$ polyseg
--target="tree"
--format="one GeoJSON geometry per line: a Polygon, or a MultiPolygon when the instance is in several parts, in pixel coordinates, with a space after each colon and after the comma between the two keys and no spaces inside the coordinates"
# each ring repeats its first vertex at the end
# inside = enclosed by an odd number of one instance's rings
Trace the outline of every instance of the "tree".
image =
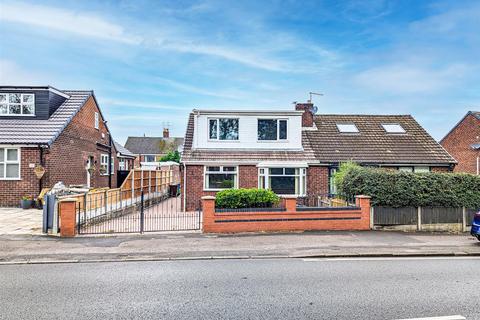
{"type": "Polygon", "coordinates": [[[180,161],[180,153],[177,151],[170,151],[164,156],[160,159],[160,163],[161,162],[171,161],[179,163],[180,161]]]}

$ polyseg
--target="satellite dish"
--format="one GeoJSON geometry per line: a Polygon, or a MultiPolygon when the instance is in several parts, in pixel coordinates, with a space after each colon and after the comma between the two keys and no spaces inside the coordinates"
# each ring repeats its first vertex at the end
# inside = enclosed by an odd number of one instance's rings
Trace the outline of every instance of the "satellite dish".
{"type": "Polygon", "coordinates": [[[312,106],[310,109],[310,111],[314,114],[316,114],[317,110],[318,112],[318,107],[316,106],[312,106]]]}

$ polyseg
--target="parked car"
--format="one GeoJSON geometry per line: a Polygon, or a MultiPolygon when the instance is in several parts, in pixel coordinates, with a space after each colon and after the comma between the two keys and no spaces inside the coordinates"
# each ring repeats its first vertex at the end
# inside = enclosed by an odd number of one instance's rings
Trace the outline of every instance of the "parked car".
{"type": "Polygon", "coordinates": [[[471,229],[471,235],[474,236],[480,241],[480,211],[474,215],[474,217],[471,229]]]}

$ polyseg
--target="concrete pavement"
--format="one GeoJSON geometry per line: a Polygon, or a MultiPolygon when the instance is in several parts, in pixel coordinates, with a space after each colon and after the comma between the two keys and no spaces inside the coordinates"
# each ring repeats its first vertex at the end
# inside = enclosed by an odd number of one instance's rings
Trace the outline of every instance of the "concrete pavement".
{"type": "Polygon", "coordinates": [[[433,317],[437,319],[480,319],[478,284],[480,280],[478,269],[480,258],[462,258],[329,259],[273,259],[249,260],[170,261],[117,263],[65,264],[0,266],[0,319],[338,319],[356,319],[385,320],[433,317]]]}
{"type": "Polygon", "coordinates": [[[117,261],[191,259],[234,258],[302,257],[386,256],[480,255],[480,242],[466,234],[381,232],[383,231],[367,231],[363,232],[319,232],[219,235],[208,235],[197,233],[147,234],[141,235],[123,235],[103,237],[80,237],[69,239],[63,239],[41,236],[0,236],[0,263],[37,263],[61,261],[69,262],[117,261]]]}

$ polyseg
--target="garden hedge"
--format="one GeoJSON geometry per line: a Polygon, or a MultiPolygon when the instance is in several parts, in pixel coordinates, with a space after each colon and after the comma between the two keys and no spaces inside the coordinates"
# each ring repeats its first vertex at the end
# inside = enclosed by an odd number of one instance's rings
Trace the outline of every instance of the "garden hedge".
{"type": "Polygon", "coordinates": [[[227,208],[231,209],[246,208],[255,208],[270,207],[279,203],[280,199],[274,192],[270,190],[258,189],[244,189],[230,189],[221,191],[216,194],[216,201],[215,203],[217,208],[227,208]]]}
{"type": "Polygon", "coordinates": [[[388,171],[381,169],[365,168],[350,164],[341,165],[338,175],[335,179],[339,192],[349,197],[357,195],[368,195],[372,197],[372,206],[407,207],[405,206],[420,207],[436,206],[445,207],[463,207],[475,209],[480,208],[480,177],[468,174],[446,173],[410,173],[394,171],[388,171]]]}

